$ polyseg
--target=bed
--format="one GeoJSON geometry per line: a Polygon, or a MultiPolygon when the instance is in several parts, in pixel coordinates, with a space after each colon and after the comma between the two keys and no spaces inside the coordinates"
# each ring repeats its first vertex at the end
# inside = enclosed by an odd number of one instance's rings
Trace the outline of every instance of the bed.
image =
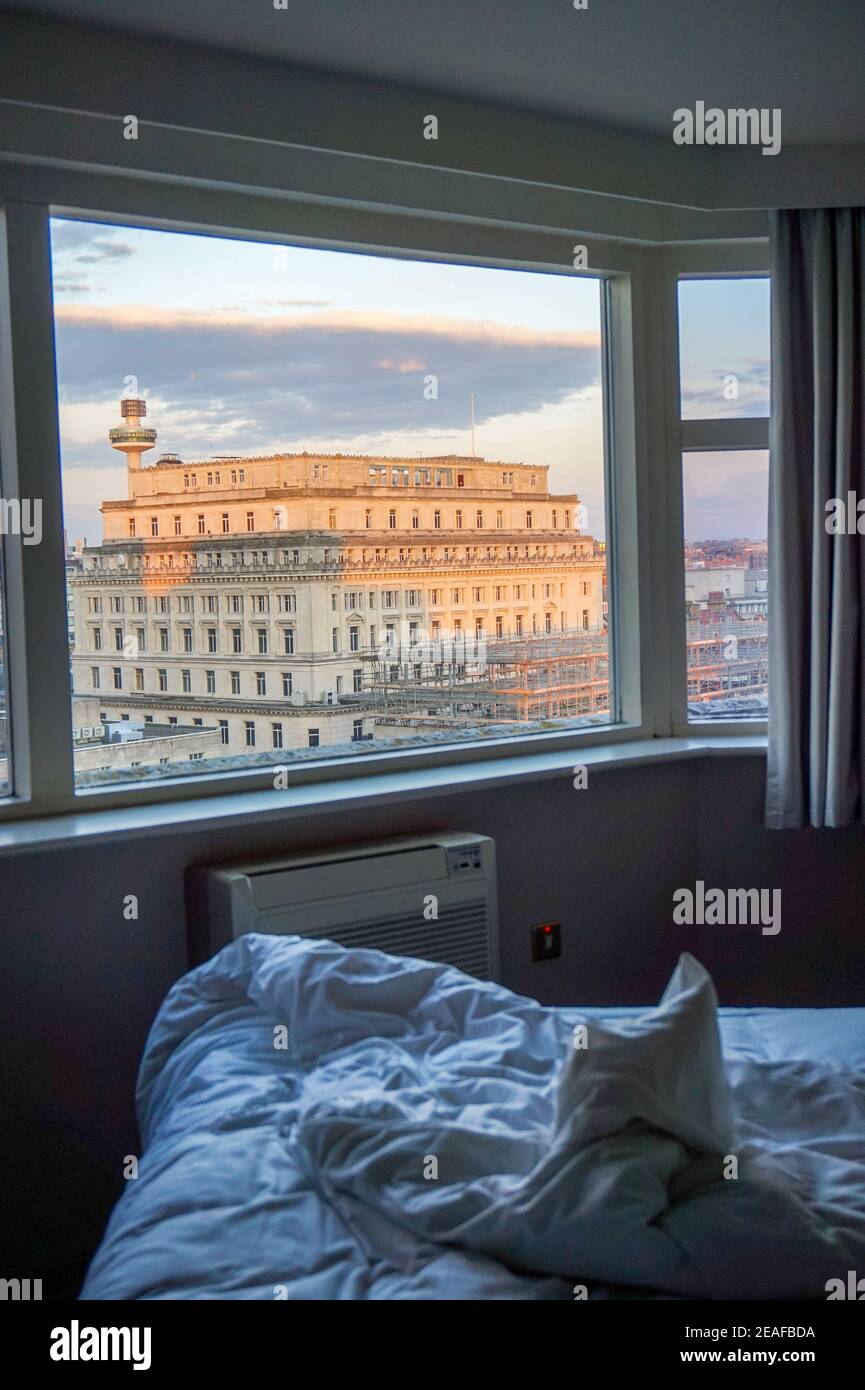
{"type": "Polygon", "coordinates": [[[649,1010],[549,1008],[446,966],[301,938],[250,934],[233,943],[173,986],[153,1025],[141,1065],[137,1101],[143,1147],[137,1178],[128,1181],[82,1287],[82,1299],[323,1299],[826,1298],[830,1282],[865,1269],[865,1009],[717,1009],[712,981],[694,958],[683,955],[659,1005],[649,1010]]]}

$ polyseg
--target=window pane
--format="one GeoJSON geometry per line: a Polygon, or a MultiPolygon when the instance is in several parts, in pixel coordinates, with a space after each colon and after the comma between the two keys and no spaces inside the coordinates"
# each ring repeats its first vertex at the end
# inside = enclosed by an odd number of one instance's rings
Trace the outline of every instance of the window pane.
{"type": "Polygon", "coordinates": [[[770,282],[768,278],[679,280],[679,319],[681,410],[683,418],[764,417],[769,415],[770,282]]]}
{"type": "Polygon", "coordinates": [[[600,281],[54,220],[52,230],[65,519],[75,556],[69,587],[74,609],[73,683],[77,782],[85,785],[266,765],[610,721],[611,707],[607,628],[600,281]]]}
{"type": "Polygon", "coordinates": [[[687,640],[688,715],[692,720],[765,718],[768,711],[768,610],[767,563],[768,451],[735,451],[722,453],[688,452],[683,456],[685,527],[685,583],[687,640]]]}

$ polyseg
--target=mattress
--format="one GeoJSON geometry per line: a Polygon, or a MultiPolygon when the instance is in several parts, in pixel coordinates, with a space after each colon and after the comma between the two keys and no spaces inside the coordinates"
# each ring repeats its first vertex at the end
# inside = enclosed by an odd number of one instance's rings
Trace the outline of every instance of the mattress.
{"type": "Polygon", "coordinates": [[[684,957],[659,1007],[649,1010],[552,1009],[447,967],[317,941],[249,935],[174,985],[152,1028],[141,1064],[137,1100],[143,1147],[137,1177],[128,1181],[83,1285],[84,1299],[560,1299],[625,1297],[726,1298],[826,1298],[830,1280],[865,1267],[865,1009],[717,1009],[711,982],[698,964],[684,957]]]}

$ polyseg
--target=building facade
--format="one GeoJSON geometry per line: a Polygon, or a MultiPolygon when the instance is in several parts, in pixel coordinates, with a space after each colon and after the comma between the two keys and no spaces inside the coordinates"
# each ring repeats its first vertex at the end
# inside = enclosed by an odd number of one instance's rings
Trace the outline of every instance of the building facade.
{"type": "Polygon", "coordinates": [[[108,720],[214,732],[220,750],[226,755],[341,745],[375,737],[404,738],[406,725],[435,727],[478,717],[525,718],[597,712],[607,697],[599,690],[598,660],[605,685],[604,558],[580,525],[585,519],[578,497],[549,494],[547,468],[455,456],[416,459],[294,454],[267,457],[218,457],[193,463],[164,454],[155,465],[143,468],[140,455],[155,442],[155,431],[142,429],[143,402],[122,402],[125,423],[111,432],[111,444],[127,454],[128,498],[102,503],[104,542],[83,550],[80,566],[69,579],[74,598],[73,698],[76,725],[90,728],[108,720]],[[528,672],[539,653],[554,674],[540,692],[537,674],[528,672]],[[593,655],[591,681],[583,654],[593,655]]]}

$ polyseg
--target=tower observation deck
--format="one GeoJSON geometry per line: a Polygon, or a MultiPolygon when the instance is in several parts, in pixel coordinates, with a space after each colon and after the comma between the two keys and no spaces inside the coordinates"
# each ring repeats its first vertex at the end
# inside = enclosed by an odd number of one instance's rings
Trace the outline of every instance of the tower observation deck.
{"type": "Polygon", "coordinates": [[[120,403],[121,425],[109,430],[109,440],[112,447],[126,454],[129,470],[138,470],[141,466],[141,454],[155,446],[157,438],[157,430],[142,426],[142,421],[146,415],[146,403],[143,399],[123,398],[120,403]]]}

